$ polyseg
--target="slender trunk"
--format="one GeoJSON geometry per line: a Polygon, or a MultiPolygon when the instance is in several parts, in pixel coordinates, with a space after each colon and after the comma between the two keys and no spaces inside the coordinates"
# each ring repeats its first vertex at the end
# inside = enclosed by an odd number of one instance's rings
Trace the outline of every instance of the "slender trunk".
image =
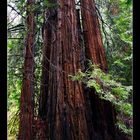
{"type": "MultiPolygon", "coordinates": [[[[23,82],[21,95],[20,102],[20,118],[19,139],[22,140],[29,140],[33,139],[33,111],[33,102],[34,86],[34,82],[33,84],[34,78],[34,35],[35,37],[34,30],[35,26],[34,21],[34,14],[30,11],[27,11],[27,31],[26,46],[26,50],[24,66],[24,77],[23,82]]],[[[26,5],[31,7],[34,3],[34,1],[32,0],[28,0],[26,5]]],[[[31,8],[29,9],[31,10],[31,8]]]]}

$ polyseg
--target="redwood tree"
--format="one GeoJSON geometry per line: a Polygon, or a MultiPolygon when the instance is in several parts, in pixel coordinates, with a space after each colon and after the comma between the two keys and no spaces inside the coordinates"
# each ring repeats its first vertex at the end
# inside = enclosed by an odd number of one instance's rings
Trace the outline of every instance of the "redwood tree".
{"type": "MultiPolygon", "coordinates": [[[[44,24],[42,29],[43,47],[42,73],[40,91],[38,116],[33,122],[33,98],[34,88],[33,84],[34,78],[33,79],[34,65],[33,57],[34,51],[34,15],[31,11],[28,13],[27,24],[28,30],[26,52],[24,70],[25,70],[21,98],[20,127],[19,138],[25,140],[37,139],[42,140],[66,140],[64,139],[73,140],[117,140],[126,139],[121,135],[119,136],[115,126],[115,111],[111,103],[100,99],[96,94],[96,91],[88,88],[78,81],[72,81],[69,75],[75,75],[78,71],[78,69],[86,70],[86,59],[90,59],[95,64],[99,65],[102,70],[106,72],[108,71],[107,63],[100,30],[98,18],[96,13],[95,2],[92,0],[81,0],[81,9],[76,11],[75,0],[48,0],[48,2],[57,4],[55,7],[51,6],[46,8],[44,15],[44,24]],[[82,17],[82,26],[80,20],[80,14],[82,17]],[[34,125],[36,129],[32,129],[34,125]]],[[[34,0],[28,0],[28,5],[32,5],[34,0]]]]}
{"type": "Polygon", "coordinates": [[[19,139],[22,140],[29,140],[33,139],[33,112],[34,92],[34,49],[35,33],[34,35],[35,27],[34,14],[32,10],[31,11],[33,4],[34,6],[34,0],[27,0],[27,7],[29,7],[29,9],[27,9],[27,24],[26,22],[27,26],[27,36],[25,40],[25,54],[24,71],[23,80],[21,96],[20,101],[20,118],[19,139]]]}
{"type": "MultiPolygon", "coordinates": [[[[82,86],[79,82],[72,82],[68,75],[74,75],[80,68],[80,53],[81,49],[79,45],[78,38],[78,34],[76,17],[75,0],[68,1],[60,0],[59,2],[58,0],[59,6],[57,9],[57,14],[54,13],[55,16],[51,17],[53,12],[52,10],[47,11],[48,21],[47,26],[45,26],[43,33],[44,42],[46,42],[44,46],[45,53],[43,59],[43,71],[42,75],[47,75],[42,77],[42,82],[43,80],[41,91],[39,115],[43,118],[45,118],[46,124],[46,138],[49,139],[89,139],[88,128],[86,122],[86,116],[85,112],[86,110],[85,105],[85,101],[83,93],[82,86]],[[46,71],[46,73],[43,72],[46,71]]],[[[49,1],[52,2],[54,1],[49,1]]]]}
{"type": "MultiPolygon", "coordinates": [[[[85,46],[85,55],[87,59],[91,60],[93,64],[99,65],[101,69],[105,72],[108,72],[107,60],[106,59],[105,50],[103,46],[102,38],[99,23],[98,16],[96,12],[95,1],[93,0],[81,0],[81,11],[83,30],[85,46]]],[[[92,121],[93,127],[96,133],[97,133],[96,137],[91,138],[94,139],[111,140],[128,139],[127,137],[126,137],[116,129],[115,125],[116,121],[116,113],[114,108],[110,102],[99,99],[99,98],[94,90],[88,89],[88,91],[84,91],[89,93],[89,97],[92,113],[92,121]]]]}
{"type": "Polygon", "coordinates": [[[103,47],[102,37],[101,36],[101,32],[100,30],[98,18],[95,7],[95,3],[94,0],[81,0],[81,7],[82,19],[83,27],[84,39],[86,47],[86,58],[90,59],[91,61],[97,65],[98,65],[103,69],[101,70],[107,71],[107,63],[106,58],[105,51],[103,47]]]}

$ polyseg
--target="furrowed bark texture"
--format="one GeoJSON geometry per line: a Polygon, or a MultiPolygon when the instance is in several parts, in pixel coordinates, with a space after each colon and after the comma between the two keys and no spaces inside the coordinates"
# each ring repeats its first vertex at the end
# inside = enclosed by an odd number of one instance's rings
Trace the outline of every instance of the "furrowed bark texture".
{"type": "MultiPolygon", "coordinates": [[[[81,0],[81,11],[82,17],[83,29],[85,45],[85,54],[86,58],[90,59],[94,64],[99,65],[102,70],[107,71],[107,63],[105,53],[103,46],[101,35],[98,18],[96,12],[95,7],[95,3],[91,0],[81,0]]],[[[99,99],[99,98],[95,93],[95,91],[91,90],[90,91],[85,89],[85,93],[87,94],[88,92],[88,95],[86,95],[89,100],[89,106],[86,108],[91,108],[91,110],[89,112],[91,111],[92,120],[92,124],[94,129],[96,133],[96,137],[92,136],[91,135],[92,139],[110,140],[114,140],[115,138],[114,134],[115,130],[114,123],[114,115],[113,110],[111,104],[110,104],[99,99]]]]}
{"type": "MultiPolygon", "coordinates": [[[[109,71],[108,70],[105,52],[103,45],[99,23],[95,7],[95,3],[94,0],[81,0],[81,10],[83,29],[85,45],[85,54],[86,58],[90,59],[93,63],[94,64],[99,65],[101,69],[105,72],[109,71]]],[[[93,127],[96,133],[96,137],[92,137],[92,139],[99,140],[120,140],[125,139],[123,140],[128,140],[128,138],[124,135],[116,130],[115,125],[116,120],[115,115],[116,117],[115,111],[113,107],[110,102],[105,101],[100,99],[99,98],[95,93],[95,91],[87,89],[85,89],[85,94],[89,93],[90,94],[86,95],[88,99],[89,97],[90,102],[90,106],[92,111],[92,119],[93,127]]]]}
{"type": "MultiPolygon", "coordinates": [[[[24,76],[22,88],[20,102],[20,118],[19,135],[19,139],[22,140],[29,140],[33,139],[33,106],[34,82],[33,84],[34,78],[34,57],[34,30],[35,26],[34,21],[34,14],[31,12],[27,11],[27,30],[26,46],[26,50],[24,66],[24,76]]],[[[34,2],[33,0],[28,0],[27,2],[27,6],[32,6],[34,2]]]]}
{"type": "MultiPolygon", "coordinates": [[[[37,131],[37,138],[38,136],[40,140],[48,139],[48,135],[50,135],[50,129],[54,129],[51,127],[54,125],[50,125],[46,119],[49,119],[53,124],[54,122],[53,118],[55,114],[55,106],[57,97],[56,96],[57,86],[57,82],[56,78],[57,74],[56,69],[58,68],[56,67],[57,61],[57,57],[56,53],[57,49],[57,36],[56,32],[57,28],[57,12],[56,8],[48,8],[45,12],[45,19],[46,19],[42,31],[44,47],[43,46],[43,51],[42,72],[40,95],[39,104],[39,121],[42,121],[38,130],[37,131]],[[43,125],[45,127],[42,127],[42,123],[43,125]]],[[[52,0],[48,2],[57,2],[54,0],[52,0]]]]}
{"type": "Polygon", "coordinates": [[[76,81],[72,81],[69,77],[69,75],[74,75],[80,68],[80,53],[81,49],[79,45],[78,38],[78,34],[76,17],[75,0],[67,1],[63,0],[59,0],[58,3],[60,4],[57,10],[57,16],[51,20],[50,18],[48,22],[52,23],[50,29],[49,27],[44,29],[44,41],[46,45],[44,46],[45,54],[43,60],[48,61],[43,63],[47,70],[45,71],[43,67],[43,74],[42,78],[44,82],[43,84],[48,85],[41,88],[40,107],[40,111],[39,116],[41,119],[45,118],[46,126],[45,130],[45,134],[46,139],[57,140],[63,140],[67,139],[72,140],[82,140],[89,139],[88,130],[86,120],[85,99],[83,95],[82,85],[76,81]],[[44,114],[41,113],[44,112],[44,114]]]}
{"type": "Polygon", "coordinates": [[[57,2],[58,6],[54,8],[48,8],[45,13],[45,19],[46,19],[43,30],[43,36],[44,46],[43,51],[42,72],[41,91],[39,103],[39,119],[40,125],[36,132],[36,139],[43,140],[109,140],[126,140],[122,137],[116,136],[115,123],[115,113],[113,108],[109,102],[103,101],[95,94],[95,91],[88,89],[78,81],[72,81],[69,77],[69,75],[75,75],[79,69],[85,70],[85,57],[89,59],[94,63],[99,65],[106,73],[107,71],[107,63],[105,53],[103,46],[99,24],[95,9],[95,3],[91,0],[81,0],[81,9],[84,37],[84,43],[83,41],[79,10],[75,10],[75,0],[48,0],[53,3],[57,2]]]}
{"type": "Polygon", "coordinates": [[[90,59],[94,64],[99,65],[102,70],[107,71],[107,63],[106,58],[105,51],[103,47],[103,45],[99,23],[95,7],[95,2],[92,0],[81,0],[81,8],[82,18],[83,28],[84,38],[86,49],[86,58],[90,59]]]}

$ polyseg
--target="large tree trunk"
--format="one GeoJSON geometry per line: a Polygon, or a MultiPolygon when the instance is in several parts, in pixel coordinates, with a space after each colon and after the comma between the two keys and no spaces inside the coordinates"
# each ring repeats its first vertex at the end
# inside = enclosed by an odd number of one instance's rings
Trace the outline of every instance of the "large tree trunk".
{"type": "Polygon", "coordinates": [[[79,11],[75,9],[75,0],[49,0],[49,2],[55,2],[59,3],[59,6],[55,8],[48,8],[45,15],[47,20],[43,29],[43,33],[44,47],[43,52],[42,71],[41,92],[40,96],[39,111],[39,116],[40,126],[37,132],[36,139],[43,140],[45,139],[50,140],[112,140],[118,140],[122,138],[116,137],[115,132],[115,115],[114,110],[110,102],[103,101],[96,95],[94,90],[88,89],[83,86],[80,82],[76,81],[72,81],[69,77],[69,75],[75,75],[78,69],[84,69],[84,65],[85,57],[89,59],[94,63],[99,65],[104,71],[108,71],[106,58],[105,53],[103,46],[99,24],[95,9],[95,3],[92,2],[92,0],[81,0],[81,10],[83,22],[84,38],[85,42],[85,52],[84,50],[83,41],[81,37],[81,30],[79,15],[79,11]]]}
{"type": "Polygon", "coordinates": [[[67,1],[62,0],[58,1],[60,5],[57,10],[58,15],[57,16],[57,23],[54,18],[55,24],[52,24],[51,18],[47,21],[51,23],[51,27],[47,28],[47,25],[44,30],[45,36],[44,41],[48,43],[44,46],[46,51],[45,52],[44,60],[46,56],[47,62],[42,64],[47,68],[47,72],[43,67],[42,80],[49,79],[41,84],[44,84],[47,86],[45,91],[42,87],[41,89],[40,106],[40,112],[39,114],[45,118],[46,124],[45,134],[46,139],[63,140],[67,139],[70,140],[74,139],[77,140],[82,140],[89,139],[88,131],[88,127],[86,121],[86,116],[85,99],[83,94],[82,85],[77,81],[72,81],[69,77],[69,75],[74,75],[80,68],[80,51],[81,49],[79,45],[78,38],[78,34],[76,17],[75,0],[67,1]],[[41,109],[43,109],[44,114],[42,115],[41,109]],[[48,36],[48,30],[51,30],[49,34],[48,36]],[[43,100],[44,108],[41,100],[43,100]]]}
{"type": "MultiPolygon", "coordinates": [[[[83,29],[85,45],[85,54],[86,58],[91,60],[93,63],[94,64],[99,65],[101,69],[105,72],[109,71],[108,70],[105,52],[103,45],[99,23],[98,18],[95,7],[95,3],[94,0],[81,0],[81,10],[83,29]]],[[[111,103],[110,102],[99,99],[99,98],[95,93],[97,92],[91,89],[85,89],[86,94],[88,94],[87,96],[87,98],[89,94],[89,98],[92,112],[92,116],[93,126],[94,129],[97,134],[96,137],[95,137],[91,139],[106,140],[127,140],[128,138],[116,129],[115,125],[116,121],[116,115],[115,110],[111,103]],[[119,136],[118,134],[119,132],[119,136]]]]}
{"type": "MultiPolygon", "coordinates": [[[[95,3],[91,0],[81,0],[81,14],[82,18],[83,30],[85,46],[85,53],[86,59],[88,59],[92,61],[95,64],[100,66],[100,68],[106,72],[108,68],[107,67],[107,63],[105,53],[105,51],[103,47],[102,39],[100,30],[99,23],[95,8],[95,3]]],[[[113,108],[109,102],[102,101],[96,94],[96,91],[91,89],[88,89],[84,88],[87,105],[88,115],[92,116],[90,117],[91,120],[90,129],[92,125],[92,130],[90,130],[90,137],[91,139],[100,140],[114,140],[116,139],[114,134],[115,130],[115,121],[114,117],[115,117],[113,108]]]]}
{"type": "MultiPolygon", "coordinates": [[[[33,138],[33,112],[34,101],[33,103],[34,97],[33,99],[34,95],[34,35],[35,37],[34,30],[35,26],[34,21],[34,15],[32,11],[31,13],[31,7],[29,11],[27,11],[27,37],[25,43],[26,50],[24,66],[24,71],[22,89],[20,101],[20,122],[19,135],[19,139],[22,140],[32,140],[33,138]]],[[[31,6],[30,7],[34,4],[34,0],[27,0],[27,6],[31,6]]]]}
{"type": "MultiPolygon", "coordinates": [[[[41,140],[48,139],[48,135],[50,135],[50,129],[53,130],[52,125],[50,125],[46,119],[50,119],[51,123],[55,123],[54,122],[53,118],[55,114],[54,110],[56,101],[55,100],[57,99],[56,94],[57,88],[56,90],[57,85],[56,74],[56,69],[57,59],[56,61],[57,55],[56,56],[57,46],[57,37],[56,33],[57,25],[57,12],[56,8],[52,8],[50,7],[45,11],[44,20],[44,24],[42,29],[43,45],[42,56],[43,54],[42,66],[42,70],[41,85],[39,103],[39,116],[38,114],[39,127],[37,127],[37,131],[36,138],[38,138],[41,140]],[[46,20],[47,18],[47,22],[46,20]]],[[[55,3],[57,1],[53,0],[48,1],[51,2],[55,3]]]]}

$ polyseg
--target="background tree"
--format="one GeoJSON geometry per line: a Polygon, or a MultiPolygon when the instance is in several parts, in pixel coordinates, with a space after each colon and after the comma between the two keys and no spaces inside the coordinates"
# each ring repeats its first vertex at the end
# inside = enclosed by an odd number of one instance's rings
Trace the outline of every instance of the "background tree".
{"type": "Polygon", "coordinates": [[[27,140],[29,139],[33,139],[33,128],[34,110],[34,52],[35,30],[34,13],[33,14],[32,8],[34,4],[34,1],[32,0],[28,0],[27,3],[27,37],[25,41],[26,48],[25,53],[25,57],[23,78],[21,95],[20,100],[20,114],[19,131],[19,139],[23,139],[27,140]]]}

